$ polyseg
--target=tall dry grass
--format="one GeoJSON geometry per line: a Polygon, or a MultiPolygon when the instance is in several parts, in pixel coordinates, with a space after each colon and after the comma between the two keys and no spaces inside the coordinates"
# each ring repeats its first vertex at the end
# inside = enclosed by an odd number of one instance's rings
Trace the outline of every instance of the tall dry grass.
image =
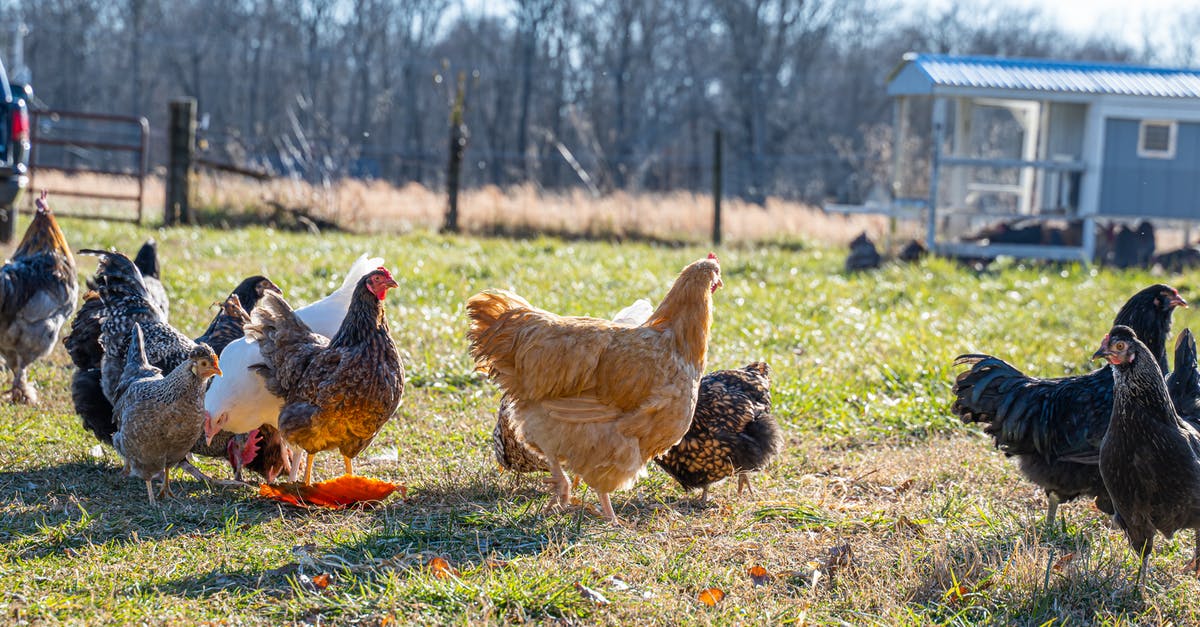
{"type": "MultiPolygon", "coordinates": [[[[528,185],[504,189],[488,186],[464,191],[460,197],[460,226],[467,233],[524,236],[537,234],[604,239],[642,239],[691,242],[708,240],[712,226],[712,196],[685,192],[631,194],[622,192],[596,198],[584,191],[547,192],[528,185]]],[[[194,202],[209,217],[226,216],[266,221],[272,219],[275,205],[300,209],[353,231],[379,233],[400,233],[441,227],[446,203],[445,193],[416,184],[398,187],[381,181],[344,180],[325,186],[287,179],[259,182],[232,175],[201,173],[196,184],[194,202]]],[[[844,244],[864,230],[878,237],[888,228],[881,217],[832,215],[808,204],[772,198],[762,207],[731,198],[723,203],[723,238],[730,242],[774,241],[801,238],[831,245],[844,244]]],[[[34,187],[78,192],[135,193],[136,181],[131,178],[85,174],[71,175],[48,171],[36,174],[34,187]]],[[[63,196],[54,205],[75,213],[134,216],[134,203],[63,196]]],[[[149,223],[160,221],[164,198],[163,180],[155,175],[146,179],[145,212],[149,223]]]]}

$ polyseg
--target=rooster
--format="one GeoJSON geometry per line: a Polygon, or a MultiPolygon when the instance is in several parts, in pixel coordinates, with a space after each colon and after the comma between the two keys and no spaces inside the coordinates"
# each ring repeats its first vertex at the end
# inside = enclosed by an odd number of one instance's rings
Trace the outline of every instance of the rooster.
{"type": "Polygon", "coordinates": [[[1180,529],[1196,529],[1196,545],[1191,570],[1200,571],[1200,432],[1180,418],[1173,407],[1159,369],[1153,364],[1152,354],[1128,326],[1114,326],[1092,358],[1105,358],[1111,366],[1114,385],[1111,421],[1099,449],[1099,469],[1116,511],[1115,522],[1125,533],[1131,547],[1141,559],[1136,582],[1142,584],[1156,531],[1161,531],[1169,539],[1180,529]]]}
{"type": "MultiPolygon", "coordinates": [[[[251,368],[264,363],[259,345],[243,337],[228,344],[221,353],[224,376],[214,379],[205,397],[205,412],[204,435],[210,440],[222,431],[238,434],[250,433],[264,424],[273,428],[270,437],[265,433],[259,433],[267,440],[266,447],[283,445],[276,428],[283,400],[269,392],[262,378],[252,374],[251,368]]],[[[349,308],[356,285],[363,276],[382,263],[381,258],[369,258],[364,254],[352,264],[339,288],[325,298],[296,310],[295,314],[316,333],[328,337],[337,332],[349,308]]],[[[290,464],[290,479],[296,480],[297,465],[290,464]]],[[[254,305],[247,305],[252,312],[254,305]]]]}
{"type": "MultiPolygon", "coordinates": [[[[951,409],[965,423],[977,422],[986,424],[984,430],[1006,455],[1017,457],[1020,470],[1030,480],[1045,490],[1048,501],[1046,521],[1049,525],[1055,520],[1058,504],[1086,495],[1095,497],[1097,507],[1108,514],[1113,512],[1097,464],[1098,451],[1112,412],[1113,377],[1109,366],[1081,376],[1047,379],[1029,377],[1001,359],[987,355],[963,355],[956,358],[955,365],[971,365],[970,369],[957,376],[953,389],[955,400],[951,409]]],[[[1159,284],[1138,291],[1119,311],[1113,323],[1131,326],[1146,341],[1162,374],[1167,369],[1165,343],[1169,333],[1174,308],[1187,305],[1174,288],[1159,284]]]]}
{"type": "Polygon", "coordinates": [[[516,294],[500,290],[480,292],[467,301],[466,311],[471,323],[468,337],[476,367],[493,378],[516,403],[515,419],[520,437],[546,457],[556,489],[551,508],[565,508],[570,502],[570,484],[563,470],[564,465],[596,490],[603,514],[610,522],[619,523],[609,498],[613,491],[630,487],[649,460],[665,452],[687,432],[695,406],[700,378],[705,368],[712,313],[712,295],[722,284],[718,260],[713,254],[684,268],[661,304],[641,326],[629,327],[596,318],[560,316],[534,307],[516,294]]]}
{"type": "Polygon", "coordinates": [[[315,453],[337,448],[343,456],[346,475],[353,475],[352,461],[373,439],[398,408],[403,394],[405,374],[386,319],[384,301],[388,290],[399,286],[388,271],[381,266],[358,281],[348,310],[336,334],[331,338],[315,333],[278,294],[266,294],[252,313],[252,322],[245,327],[246,337],[258,343],[264,362],[252,369],[262,377],[268,390],[285,400],[277,420],[282,439],[308,452],[303,484],[310,485],[315,453]]]}
{"type": "Polygon", "coordinates": [[[0,352],[13,375],[10,399],[16,404],[37,404],[38,395],[26,378],[28,366],[51,352],[61,330],[72,310],[78,293],[74,259],[61,230],[45,200],[45,192],[36,200],[37,212],[10,260],[0,270],[0,352]]]}

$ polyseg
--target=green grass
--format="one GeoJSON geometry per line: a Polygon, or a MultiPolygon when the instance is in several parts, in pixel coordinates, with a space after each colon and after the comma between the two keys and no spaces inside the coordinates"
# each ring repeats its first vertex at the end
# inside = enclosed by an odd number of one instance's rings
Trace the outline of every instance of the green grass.
{"type": "MultiPolygon", "coordinates": [[[[941,259],[849,276],[840,272],[844,250],[792,245],[720,250],[726,288],[717,293],[709,368],[735,367],[763,358],[774,367],[773,399],[787,448],[770,470],[755,478],[757,494],[737,497],[731,484],[714,488],[710,506],[701,506],[656,468],[613,503],[633,529],[614,529],[588,513],[542,516],[545,494],[539,478],[500,474],[488,446],[499,392],[470,371],[461,302],[488,286],[513,289],[536,304],[559,313],[610,316],[638,297],[661,298],[678,270],[708,249],[558,241],[457,238],[418,233],[401,237],[311,236],[252,229],[230,232],[183,228],[151,232],[123,225],[68,220],[63,227],[74,248],[115,246],[131,252],[147,235],[158,237],[174,325],[192,335],[202,331],[215,302],[247,274],[266,273],[299,305],[324,296],[360,252],[383,256],[401,285],[388,299],[389,315],[411,379],[402,408],[362,457],[363,474],[407,484],[409,498],[358,512],[303,511],[261,500],[249,490],[210,488],[177,474],[181,496],[149,508],[141,482],[117,476],[119,461],[110,449],[97,458],[69,403],[69,361],[61,348],[32,370],[43,400],[39,408],[0,407],[0,611],[10,622],[230,624],[337,623],[346,624],[552,622],[618,624],[743,624],[1196,623],[1198,582],[1182,573],[1191,535],[1160,543],[1145,600],[1130,585],[1136,562],[1123,540],[1088,504],[1064,506],[1065,531],[1042,529],[1043,498],[977,431],[959,425],[948,411],[953,356],[974,350],[998,354],[1035,374],[1081,373],[1123,299],[1158,278],[1143,274],[1004,264],[980,275],[941,259]],[[439,579],[425,566],[432,557],[445,557],[459,574],[439,579]],[[715,608],[699,604],[696,594],[713,586],[728,594],[715,608]],[[764,566],[774,578],[756,587],[746,569],[764,566]],[[599,605],[581,595],[576,584],[601,592],[610,603],[599,605]],[[399,451],[399,461],[369,461],[391,447],[399,451]],[[323,590],[310,578],[330,574],[323,590]]],[[[321,455],[316,472],[327,477],[340,471],[337,455],[321,455]]],[[[1164,278],[1194,299],[1196,275],[1164,278]]],[[[1191,309],[1176,315],[1176,330],[1194,322],[1191,309]]],[[[223,465],[208,461],[205,470],[225,476],[223,465]]],[[[81,272],[92,272],[95,261],[82,257],[81,272]]]]}

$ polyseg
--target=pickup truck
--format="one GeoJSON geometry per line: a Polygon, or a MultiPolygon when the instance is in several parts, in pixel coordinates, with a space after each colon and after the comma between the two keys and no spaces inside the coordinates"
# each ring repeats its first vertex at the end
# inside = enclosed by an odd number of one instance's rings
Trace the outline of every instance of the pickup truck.
{"type": "Polygon", "coordinates": [[[13,239],[16,229],[16,205],[19,195],[28,186],[28,163],[30,148],[30,120],[27,103],[32,95],[29,86],[10,84],[2,62],[0,62],[0,242],[8,242],[13,239]]]}

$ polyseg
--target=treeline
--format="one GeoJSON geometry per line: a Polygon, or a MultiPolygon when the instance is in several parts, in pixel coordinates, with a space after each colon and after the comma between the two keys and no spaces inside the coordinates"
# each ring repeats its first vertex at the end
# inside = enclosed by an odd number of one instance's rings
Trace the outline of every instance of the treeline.
{"type": "MultiPolygon", "coordinates": [[[[883,80],[905,51],[1165,62],[1191,61],[1156,57],[1111,40],[1068,37],[1036,9],[961,7],[936,12],[872,0],[513,0],[503,3],[434,0],[3,0],[0,32],[14,33],[24,25],[23,50],[40,107],[146,115],[154,130],[154,161],[162,162],[168,100],[185,95],[198,99],[204,145],[223,160],[264,165],[312,180],[349,175],[438,186],[445,178],[449,116],[461,75],[466,101],[467,147],[464,185],[529,183],[547,188],[587,185],[600,194],[610,190],[709,189],[713,130],[721,129],[725,143],[725,185],[727,192],[756,200],[771,194],[808,199],[860,197],[885,159],[890,106],[883,80]]],[[[1191,55],[1189,30],[1183,27],[1176,53],[1191,55]]]]}

